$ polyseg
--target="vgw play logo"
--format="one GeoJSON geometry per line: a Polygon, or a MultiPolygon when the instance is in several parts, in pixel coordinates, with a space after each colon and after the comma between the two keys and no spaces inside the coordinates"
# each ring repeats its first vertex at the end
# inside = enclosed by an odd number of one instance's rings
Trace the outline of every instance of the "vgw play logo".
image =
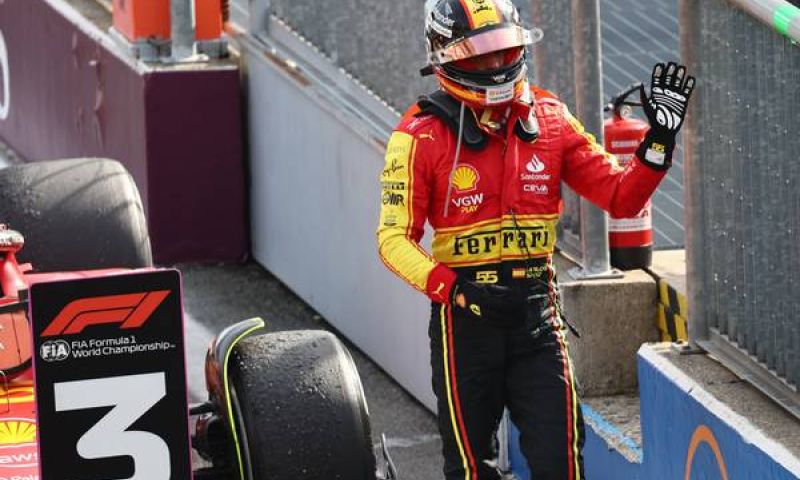
{"type": "Polygon", "coordinates": [[[0,92],[3,92],[0,95],[0,121],[6,120],[8,117],[10,106],[10,77],[9,70],[8,51],[3,33],[0,29],[0,92]]]}

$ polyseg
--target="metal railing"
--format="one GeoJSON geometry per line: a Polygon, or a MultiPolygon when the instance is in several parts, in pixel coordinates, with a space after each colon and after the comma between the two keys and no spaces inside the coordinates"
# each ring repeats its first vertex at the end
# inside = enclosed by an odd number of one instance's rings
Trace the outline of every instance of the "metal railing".
{"type": "Polygon", "coordinates": [[[269,0],[271,12],[304,37],[332,62],[386,101],[396,110],[402,112],[416,101],[419,95],[436,89],[436,81],[430,77],[421,78],[418,70],[423,67],[426,57],[423,39],[423,0],[372,1],[360,0],[321,2],[317,0],[269,0]]]}
{"type": "Polygon", "coordinates": [[[800,39],[800,9],[782,0],[681,0],[682,56],[699,81],[686,127],[686,151],[687,276],[689,299],[689,335],[692,342],[720,357],[725,364],[800,417],[800,223],[800,135],[796,135],[800,122],[800,48],[793,41],[800,39]],[[775,28],[766,28],[759,20],[775,28]]]}
{"type": "Polygon", "coordinates": [[[789,2],[783,0],[730,0],[730,2],[747,12],[752,16],[769,26],[771,26],[778,32],[788,37],[796,42],[800,42],[800,7],[798,7],[799,1],[789,2]]]}

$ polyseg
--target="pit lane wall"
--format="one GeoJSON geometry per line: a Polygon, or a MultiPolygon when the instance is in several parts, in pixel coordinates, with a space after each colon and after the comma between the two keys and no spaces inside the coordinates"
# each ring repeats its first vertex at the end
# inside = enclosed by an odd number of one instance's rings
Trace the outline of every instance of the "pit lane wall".
{"type": "Polygon", "coordinates": [[[192,260],[240,260],[246,253],[245,217],[239,69],[233,62],[178,67],[146,65],[133,59],[109,38],[110,13],[93,0],[0,0],[0,138],[29,161],[74,157],[109,157],[120,161],[130,170],[138,185],[146,210],[155,260],[160,264],[192,260]]]}
{"type": "MultiPolygon", "coordinates": [[[[692,368],[679,368],[687,361],[675,358],[680,354],[672,350],[670,344],[646,344],[639,350],[638,359],[641,411],[642,445],[640,449],[624,438],[607,422],[589,408],[583,407],[587,424],[587,440],[584,452],[586,469],[585,476],[593,480],[695,480],[699,479],[795,480],[800,478],[800,459],[781,444],[771,438],[776,433],[759,428],[728,405],[731,399],[719,397],[703,386],[716,380],[699,380],[692,368]],[[623,445],[620,449],[609,447],[608,444],[623,445]],[[628,450],[624,456],[619,450],[628,450]]],[[[511,442],[511,459],[514,472],[523,480],[531,479],[517,446],[517,440],[512,431],[511,442]]],[[[778,408],[763,398],[767,408],[778,408]]],[[[714,360],[698,358],[698,362],[714,360]]],[[[795,428],[793,424],[785,428],[795,428]]]]}
{"type": "Polygon", "coordinates": [[[430,305],[423,295],[399,284],[399,280],[377,260],[375,232],[379,211],[380,186],[378,182],[389,132],[398,117],[376,99],[362,91],[336,69],[322,73],[315,70],[326,65],[302,61],[304,54],[318,55],[282,26],[273,22],[270,35],[239,35],[236,40],[241,50],[249,101],[250,139],[252,250],[256,260],[279,278],[430,409],[436,408],[431,390],[427,330],[430,305]],[[350,89],[331,85],[341,79],[350,89]],[[291,42],[291,58],[284,42],[291,42]]]}

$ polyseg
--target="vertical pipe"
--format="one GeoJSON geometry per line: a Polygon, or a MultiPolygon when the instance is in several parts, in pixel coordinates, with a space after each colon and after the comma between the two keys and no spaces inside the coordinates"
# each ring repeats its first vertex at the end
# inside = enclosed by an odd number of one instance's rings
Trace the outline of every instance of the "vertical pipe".
{"type": "MultiPolygon", "coordinates": [[[[685,161],[684,165],[685,185],[684,197],[686,222],[687,288],[688,300],[688,335],[692,346],[709,339],[709,330],[706,316],[703,309],[707,302],[703,274],[705,262],[705,224],[702,193],[704,180],[701,168],[702,164],[698,160],[698,150],[700,146],[699,127],[704,121],[703,97],[704,93],[702,88],[698,88],[694,94],[693,107],[688,111],[688,115],[684,128],[685,161]]],[[[701,17],[698,13],[701,6],[699,0],[680,0],[679,13],[681,27],[681,56],[687,67],[698,78],[704,78],[701,54],[695,48],[700,45],[699,41],[701,17]]]]}
{"type": "Polygon", "coordinates": [[[268,27],[271,10],[271,4],[270,0],[258,0],[256,1],[250,1],[248,13],[248,29],[249,33],[254,34],[265,32],[268,27]]]}
{"type": "MultiPolygon", "coordinates": [[[[537,85],[553,92],[573,111],[575,111],[575,69],[572,27],[573,12],[571,2],[566,1],[546,2],[539,0],[531,0],[532,23],[544,31],[544,41],[533,46],[534,80],[537,85]]],[[[580,243],[580,197],[562,182],[562,196],[564,207],[559,224],[558,236],[560,249],[576,259],[582,259],[582,247],[580,243]]]]}
{"type": "Polygon", "coordinates": [[[194,56],[194,45],[195,37],[193,0],[170,0],[171,4],[171,29],[172,59],[177,61],[194,56]]]}
{"type": "MultiPolygon", "coordinates": [[[[584,124],[587,130],[597,136],[598,142],[602,145],[603,121],[602,62],[599,0],[572,0],[573,16],[574,47],[576,54],[574,59],[575,69],[577,116],[584,124]]],[[[610,272],[607,214],[586,200],[581,198],[581,239],[583,254],[584,276],[601,275],[610,272]]]]}

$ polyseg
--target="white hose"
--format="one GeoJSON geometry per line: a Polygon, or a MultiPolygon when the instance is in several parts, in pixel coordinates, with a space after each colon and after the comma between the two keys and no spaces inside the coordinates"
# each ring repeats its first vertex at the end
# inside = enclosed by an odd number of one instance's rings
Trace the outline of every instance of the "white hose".
{"type": "Polygon", "coordinates": [[[443,214],[446,219],[448,217],[449,207],[453,185],[454,176],[459,160],[462,143],[463,128],[465,111],[465,103],[461,102],[459,118],[459,125],[456,150],[454,160],[450,172],[448,186],[443,214]]]}

